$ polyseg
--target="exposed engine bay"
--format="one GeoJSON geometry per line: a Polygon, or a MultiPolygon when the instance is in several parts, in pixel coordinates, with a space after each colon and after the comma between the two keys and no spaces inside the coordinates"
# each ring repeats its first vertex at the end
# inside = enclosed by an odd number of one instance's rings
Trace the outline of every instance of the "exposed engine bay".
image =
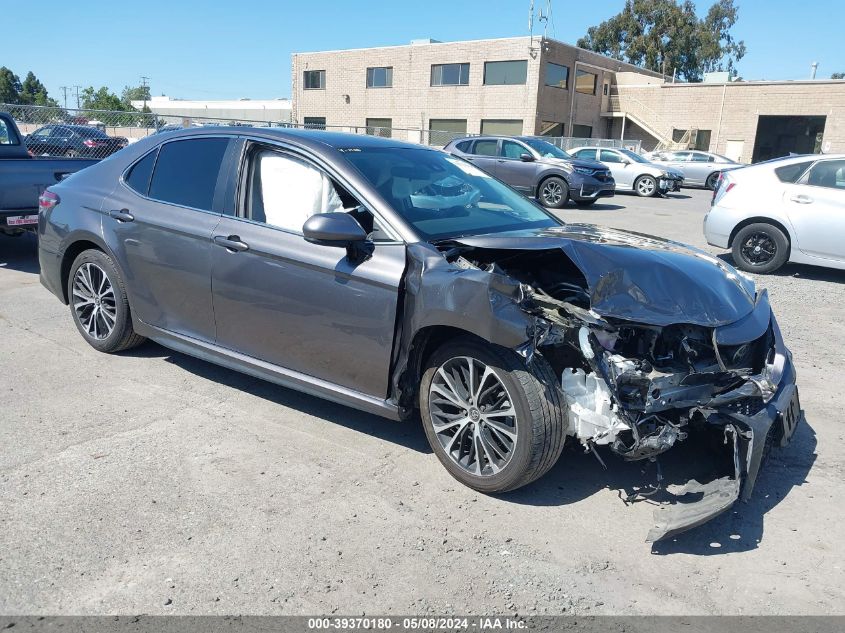
{"type": "MultiPolygon", "coordinates": [[[[697,262],[682,271],[672,258],[677,245],[643,237],[653,256],[650,261],[624,261],[638,252],[611,231],[577,235],[580,227],[570,225],[560,248],[549,248],[547,230],[542,242],[510,236],[509,243],[487,236],[437,243],[437,248],[455,269],[491,276],[490,303],[511,302],[530,318],[525,343],[514,347],[530,363],[537,354],[552,366],[568,406],[568,434],[604,463],[595,448],[603,445],[626,460],[657,460],[658,456],[700,431],[710,434],[722,446],[733,469],[708,484],[690,480],[680,492],[699,499],[694,503],[678,503],[658,509],[648,542],[668,537],[705,522],[731,506],[739,498],[748,499],[764,455],[773,444],[787,444],[801,415],[789,352],[785,348],[765,290],[757,294],[750,281],[719,261],[720,286],[703,278],[689,283],[697,262]],[[621,254],[614,266],[593,269],[588,260],[608,259],[609,247],[621,254]],[[662,252],[662,260],[655,265],[654,252],[662,252]]],[[[693,251],[694,257],[713,260],[707,253],[693,251]]]]}

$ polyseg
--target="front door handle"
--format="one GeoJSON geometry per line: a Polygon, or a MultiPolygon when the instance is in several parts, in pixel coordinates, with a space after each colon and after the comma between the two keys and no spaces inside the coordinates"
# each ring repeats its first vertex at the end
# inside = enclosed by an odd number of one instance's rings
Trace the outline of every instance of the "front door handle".
{"type": "Polygon", "coordinates": [[[808,204],[813,202],[813,198],[809,196],[800,194],[789,197],[791,201],[801,204],[808,204]]]}
{"type": "Polygon", "coordinates": [[[248,250],[249,246],[245,242],[241,241],[240,237],[236,235],[231,235],[227,237],[221,236],[215,236],[214,241],[217,245],[221,246],[232,252],[242,252],[248,250]]]}
{"type": "Polygon", "coordinates": [[[134,220],[134,216],[126,209],[122,209],[118,210],[110,210],[108,213],[110,217],[115,219],[121,222],[131,222],[134,220]]]}

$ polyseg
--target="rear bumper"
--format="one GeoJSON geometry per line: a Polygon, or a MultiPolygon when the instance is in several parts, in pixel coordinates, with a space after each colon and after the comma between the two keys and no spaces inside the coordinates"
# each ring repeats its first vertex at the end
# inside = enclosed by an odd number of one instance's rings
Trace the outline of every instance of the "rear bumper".
{"type": "Polygon", "coordinates": [[[38,252],[40,272],[39,275],[39,280],[42,285],[64,303],[66,303],[61,281],[61,256],[45,249],[40,242],[38,252]]]}

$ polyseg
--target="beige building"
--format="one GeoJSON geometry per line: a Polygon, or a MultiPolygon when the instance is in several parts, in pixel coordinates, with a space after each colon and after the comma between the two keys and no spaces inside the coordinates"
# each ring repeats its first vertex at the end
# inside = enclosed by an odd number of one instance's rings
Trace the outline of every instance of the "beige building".
{"type": "Polygon", "coordinates": [[[550,39],[523,37],[442,43],[431,40],[413,41],[411,45],[296,54],[292,55],[292,120],[303,125],[441,130],[456,133],[547,134],[555,136],[604,137],[608,122],[601,115],[606,108],[613,74],[618,71],[636,72],[651,80],[660,75],[550,39]]]}
{"type": "Polygon", "coordinates": [[[845,152],[845,80],[732,82],[717,72],[698,84],[668,82],[659,74],[550,39],[522,37],[442,43],[431,40],[414,41],[410,45],[294,54],[292,58],[292,122],[317,127],[326,126],[393,136],[413,141],[443,144],[456,134],[517,134],[638,140],[646,151],[658,147],[689,147],[717,152],[748,163],[794,152],[845,152]]]}

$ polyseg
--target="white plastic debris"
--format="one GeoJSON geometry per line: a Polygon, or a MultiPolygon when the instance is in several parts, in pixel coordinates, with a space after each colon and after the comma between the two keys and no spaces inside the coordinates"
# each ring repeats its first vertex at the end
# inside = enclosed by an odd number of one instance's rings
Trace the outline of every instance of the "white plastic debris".
{"type": "Polygon", "coordinates": [[[610,444],[619,432],[630,429],[629,425],[618,417],[614,410],[609,390],[605,382],[593,372],[587,373],[580,369],[572,370],[567,368],[562,375],[562,386],[569,409],[569,421],[568,434],[575,436],[585,443],[590,440],[597,444],[610,444]]]}

